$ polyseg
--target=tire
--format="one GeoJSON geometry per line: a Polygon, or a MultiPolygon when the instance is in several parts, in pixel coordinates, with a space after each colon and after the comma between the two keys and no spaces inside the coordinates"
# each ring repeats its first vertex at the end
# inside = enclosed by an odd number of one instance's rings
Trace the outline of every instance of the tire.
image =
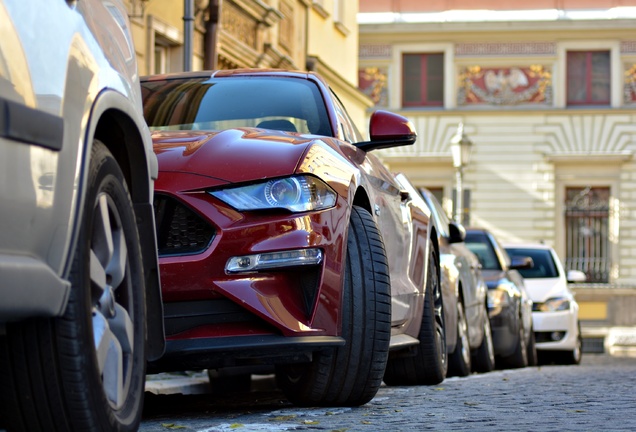
{"type": "Polygon", "coordinates": [[[537,366],[539,363],[536,345],[534,329],[531,328],[529,341],[527,345],[527,366],[537,366]]]}
{"type": "Polygon", "coordinates": [[[447,376],[458,376],[463,377],[469,375],[472,367],[471,362],[471,355],[468,334],[468,326],[462,301],[458,298],[457,305],[457,343],[454,351],[449,357],[448,368],[448,372],[447,376]]]}
{"type": "Polygon", "coordinates": [[[574,350],[568,351],[554,351],[553,354],[554,361],[559,364],[568,365],[576,365],[580,364],[582,357],[582,338],[580,326],[580,323],[577,323],[578,333],[577,344],[574,350]]]}
{"type": "Polygon", "coordinates": [[[509,356],[501,358],[501,362],[504,367],[513,368],[523,368],[528,366],[528,359],[527,344],[525,341],[525,330],[523,324],[522,316],[518,316],[518,336],[516,344],[514,353],[509,356]]]}
{"type": "Polygon", "coordinates": [[[5,410],[4,417],[9,431],[136,431],[139,427],[143,403],[145,376],[145,300],[142,258],[134,212],[123,174],[114,158],[102,143],[95,141],[91,153],[83,215],[70,275],[71,287],[70,296],[64,315],[58,318],[34,320],[7,325],[7,335],[0,340],[1,403],[5,410]]]}
{"type": "Polygon", "coordinates": [[[472,363],[475,372],[486,373],[484,372],[489,372],[495,369],[495,353],[490,322],[486,307],[486,316],[484,320],[484,336],[480,345],[476,351],[472,363]]]}
{"type": "Polygon", "coordinates": [[[443,303],[439,275],[439,265],[438,256],[432,244],[429,244],[430,252],[427,276],[424,307],[421,326],[418,337],[420,344],[416,347],[412,356],[389,359],[383,381],[388,385],[433,385],[441,383],[446,377],[448,364],[447,360],[445,330],[443,303]]]}
{"type": "Polygon", "coordinates": [[[292,403],[302,406],[358,406],[369,402],[376,394],[381,384],[388,356],[391,327],[391,305],[389,269],[382,239],[376,224],[369,212],[360,207],[353,206],[348,234],[342,305],[342,336],[346,342],[344,346],[314,353],[312,363],[277,366],[276,375],[278,385],[292,403]]]}

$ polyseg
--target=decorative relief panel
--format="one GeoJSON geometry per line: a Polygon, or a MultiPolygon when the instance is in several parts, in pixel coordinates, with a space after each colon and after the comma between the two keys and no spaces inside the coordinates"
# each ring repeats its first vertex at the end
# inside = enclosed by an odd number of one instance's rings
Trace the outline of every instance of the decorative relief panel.
{"type": "Polygon", "coordinates": [[[392,49],[391,45],[368,45],[362,44],[359,49],[359,58],[364,59],[377,59],[381,58],[386,59],[390,59],[392,54],[392,49]]]}
{"type": "Polygon", "coordinates": [[[536,104],[548,105],[552,104],[552,90],[551,71],[543,65],[534,65],[526,67],[495,68],[476,66],[466,67],[460,70],[458,96],[458,105],[503,105],[536,104]]]}
{"type": "Polygon", "coordinates": [[[620,49],[621,53],[626,54],[636,54],[636,40],[631,40],[629,41],[623,41],[622,40],[620,49]]]}
{"type": "Polygon", "coordinates": [[[368,67],[366,68],[360,68],[358,76],[360,90],[372,99],[376,106],[388,106],[388,90],[387,86],[388,72],[388,68],[384,67],[368,67]]]}
{"type": "Polygon", "coordinates": [[[234,36],[238,40],[250,47],[256,49],[257,47],[257,35],[258,23],[255,19],[235,5],[235,4],[227,0],[222,7],[222,22],[223,28],[234,36]]]}
{"type": "Polygon", "coordinates": [[[625,66],[624,97],[624,102],[627,104],[636,104],[636,64],[626,64],[625,66]]]}
{"type": "Polygon", "coordinates": [[[556,43],[552,42],[516,42],[506,43],[495,42],[491,43],[461,43],[456,45],[455,50],[455,56],[505,56],[518,55],[522,56],[533,55],[556,55],[556,43]]]}

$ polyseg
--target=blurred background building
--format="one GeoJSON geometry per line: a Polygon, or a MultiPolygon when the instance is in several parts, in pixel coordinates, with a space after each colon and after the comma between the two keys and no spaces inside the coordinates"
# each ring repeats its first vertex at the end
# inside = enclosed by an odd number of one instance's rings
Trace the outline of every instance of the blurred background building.
{"type": "Polygon", "coordinates": [[[384,161],[395,171],[402,171],[417,185],[433,189],[451,211],[456,212],[457,163],[453,163],[450,146],[459,124],[463,125],[464,139],[472,143],[470,159],[462,162],[462,222],[490,229],[505,241],[540,241],[553,245],[568,269],[583,270],[588,282],[576,289],[586,323],[598,327],[636,324],[636,211],[636,1],[622,0],[539,0],[529,3],[512,0],[448,0],[444,1],[364,0],[360,2],[359,26],[360,36],[359,78],[361,88],[373,99],[376,107],[394,110],[410,118],[415,123],[419,138],[415,146],[392,149],[384,153],[384,161]]]}

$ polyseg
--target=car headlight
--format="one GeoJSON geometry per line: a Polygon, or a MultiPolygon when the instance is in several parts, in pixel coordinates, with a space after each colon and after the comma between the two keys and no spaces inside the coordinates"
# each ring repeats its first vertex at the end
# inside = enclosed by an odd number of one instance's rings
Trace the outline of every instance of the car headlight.
{"type": "Polygon", "coordinates": [[[552,298],[543,303],[535,303],[533,309],[534,311],[547,312],[561,311],[570,309],[570,300],[566,298],[552,298]]]}
{"type": "Polygon", "coordinates": [[[272,179],[262,182],[245,186],[233,187],[210,192],[214,196],[240,211],[274,209],[286,209],[292,212],[299,212],[321,210],[333,207],[336,202],[336,193],[326,184],[316,177],[304,175],[272,179]]]}

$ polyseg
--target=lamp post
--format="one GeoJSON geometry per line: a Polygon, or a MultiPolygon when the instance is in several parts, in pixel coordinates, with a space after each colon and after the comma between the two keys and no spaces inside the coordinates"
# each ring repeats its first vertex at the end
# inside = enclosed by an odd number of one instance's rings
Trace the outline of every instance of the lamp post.
{"type": "Polygon", "coordinates": [[[464,216],[463,189],[463,169],[469,163],[473,144],[470,140],[464,133],[463,123],[460,123],[455,134],[453,136],[450,141],[450,145],[453,163],[455,169],[456,183],[456,205],[454,217],[454,220],[459,223],[463,223],[464,216]]]}

